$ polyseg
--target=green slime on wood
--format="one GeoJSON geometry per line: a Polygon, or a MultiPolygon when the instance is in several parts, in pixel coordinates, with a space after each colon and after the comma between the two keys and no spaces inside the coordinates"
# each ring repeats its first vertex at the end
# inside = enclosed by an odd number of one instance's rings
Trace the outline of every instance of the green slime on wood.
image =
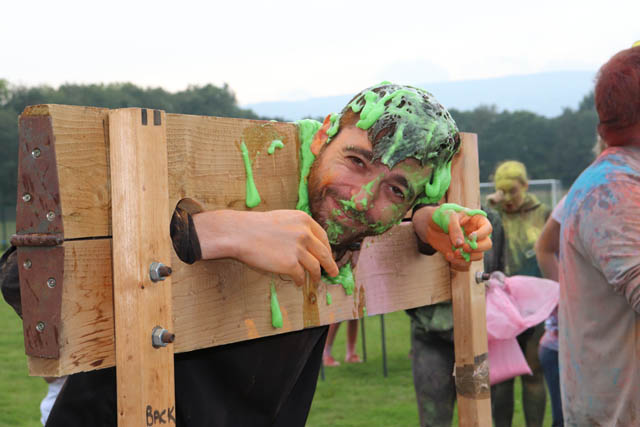
{"type": "Polygon", "coordinates": [[[282,315],[279,304],[275,287],[275,284],[272,280],[271,285],[271,296],[270,298],[271,306],[272,326],[275,328],[282,328],[283,324],[283,320],[282,315]]]}
{"type": "MultiPolygon", "coordinates": [[[[450,213],[453,212],[461,212],[466,214],[469,216],[480,215],[487,217],[487,213],[479,209],[469,209],[453,203],[446,203],[437,208],[432,217],[433,222],[439,226],[444,232],[449,233],[450,213]]],[[[476,249],[478,247],[477,242],[477,235],[474,235],[472,239],[469,239],[463,227],[461,227],[466,242],[472,249],[476,249]]],[[[461,256],[468,262],[470,261],[470,254],[461,249],[461,256]]],[[[451,248],[455,251],[457,249],[453,244],[451,248]]]]}
{"type": "Polygon", "coordinates": [[[300,167],[300,177],[298,193],[298,201],[295,209],[301,210],[310,215],[308,189],[308,176],[316,156],[311,151],[311,144],[316,133],[322,125],[320,122],[310,119],[305,119],[296,122],[298,128],[300,144],[300,157],[299,161],[300,167]]]}
{"type": "Polygon", "coordinates": [[[326,301],[327,305],[331,305],[332,303],[332,296],[328,291],[326,294],[326,301]]]}
{"type": "Polygon", "coordinates": [[[273,140],[267,150],[268,154],[270,155],[274,154],[276,148],[278,149],[282,149],[284,146],[283,142],[280,140],[273,140]]]}
{"type": "Polygon", "coordinates": [[[248,150],[244,141],[242,141],[241,146],[241,150],[244,163],[245,167],[246,177],[246,200],[245,202],[247,207],[251,208],[255,207],[259,205],[261,201],[257,188],[254,181],[251,163],[249,156],[248,150]]]}
{"type": "Polygon", "coordinates": [[[335,277],[330,277],[326,275],[323,275],[323,279],[326,283],[333,284],[341,284],[345,291],[346,295],[352,295],[355,288],[355,282],[352,267],[350,261],[339,269],[339,274],[335,277]]]}

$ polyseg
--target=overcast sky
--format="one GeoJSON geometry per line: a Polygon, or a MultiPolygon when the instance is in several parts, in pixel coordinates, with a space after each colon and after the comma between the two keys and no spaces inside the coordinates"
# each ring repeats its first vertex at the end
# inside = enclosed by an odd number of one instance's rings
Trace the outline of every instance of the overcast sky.
{"type": "Polygon", "coordinates": [[[157,86],[174,91],[193,85],[229,83],[241,104],[277,100],[291,100],[352,93],[385,79],[400,83],[439,82],[563,70],[595,70],[614,53],[640,39],[640,0],[583,1],[543,0],[525,2],[488,0],[481,1],[325,0],[315,2],[313,7],[303,0],[242,1],[238,0],[199,2],[183,0],[145,2],[133,0],[83,1],[12,1],[0,6],[0,76],[13,84],[33,85],[38,84],[131,82],[144,87],[157,86]]]}

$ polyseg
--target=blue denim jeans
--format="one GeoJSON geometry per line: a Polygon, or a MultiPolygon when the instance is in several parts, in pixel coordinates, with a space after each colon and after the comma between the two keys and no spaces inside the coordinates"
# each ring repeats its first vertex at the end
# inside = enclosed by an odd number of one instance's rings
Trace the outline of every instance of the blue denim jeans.
{"type": "Polygon", "coordinates": [[[540,345],[539,350],[539,357],[550,396],[553,422],[552,423],[552,427],[563,426],[563,420],[559,373],[558,355],[557,351],[540,345]]]}

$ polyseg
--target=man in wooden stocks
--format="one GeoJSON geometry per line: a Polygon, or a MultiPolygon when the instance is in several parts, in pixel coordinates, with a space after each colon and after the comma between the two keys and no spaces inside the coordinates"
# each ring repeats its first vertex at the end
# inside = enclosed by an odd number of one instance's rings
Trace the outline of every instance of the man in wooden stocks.
{"type": "MultiPolygon", "coordinates": [[[[454,268],[464,270],[491,247],[491,225],[483,215],[473,216],[447,211],[448,233],[431,219],[449,185],[451,160],[461,144],[452,116],[428,93],[419,89],[385,83],[361,91],[340,113],[327,116],[323,123],[300,122],[302,146],[302,168],[310,165],[309,174],[302,173],[298,210],[259,212],[226,210],[202,211],[196,203],[182,203],[177,208],[172,221],[173,246],[183,261],[191,263],[203,259],[234,258],[255,268],[290,276],[297,285],[303,284],[307,272],[312,281],[329,280],[339,274],[339,266],[346,263],[365,236],[383,233],[401,220],[413,208],[413,221],[417,235],[430,249],[441,251],[454,268]],[[478,241],[473,250],[468,243],[478,241]]],[[[325,326],[175,355],[176,424],[184,426],[304,426],[314,394],[327,330],[325,326]]],[[[71,376],[52,410],[47,426],[116,425],[116,389],[115,370],[111,368],[71,376]]]]}

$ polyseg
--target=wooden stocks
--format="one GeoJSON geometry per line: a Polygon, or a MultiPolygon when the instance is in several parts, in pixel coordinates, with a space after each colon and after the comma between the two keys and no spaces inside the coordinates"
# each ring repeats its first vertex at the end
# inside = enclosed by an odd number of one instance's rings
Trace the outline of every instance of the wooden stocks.
{"type": "Polygon", "coordinates": [[[175,424],[175,411],[173,349],[173,335],[171,277],[153,281],[150,276],[151,265],[155,262],[169,264],[171,259],[171,246],[169,234],[169,211],[167,163],[166,118],[162,111],[132,108],[110,111],[109,119],[113,242],[113,284],[116,349],[118,426],[137,426],[161,423],[175,424]],[[154,331],[156,343],[152,342],[154,331]]]}
{"type": "MultiPolygon", "coordinates": [[[[475,261],[468,272],[458,272],[451,269],[454,330],[455,364],[456,387],[460,426],[491,426],[491,413],[488,356],[488,348],[486,326],[485,297],[484,283],[476,284],[475,273],[483,270],[483,261],[475,261]]],[[[479,175],[477,138],[476,134],[464,134],[460,152],[454,159],[452,167],[452,180],[446,202],[455,203],[473,209],[480,208],[479,175]]]]}

